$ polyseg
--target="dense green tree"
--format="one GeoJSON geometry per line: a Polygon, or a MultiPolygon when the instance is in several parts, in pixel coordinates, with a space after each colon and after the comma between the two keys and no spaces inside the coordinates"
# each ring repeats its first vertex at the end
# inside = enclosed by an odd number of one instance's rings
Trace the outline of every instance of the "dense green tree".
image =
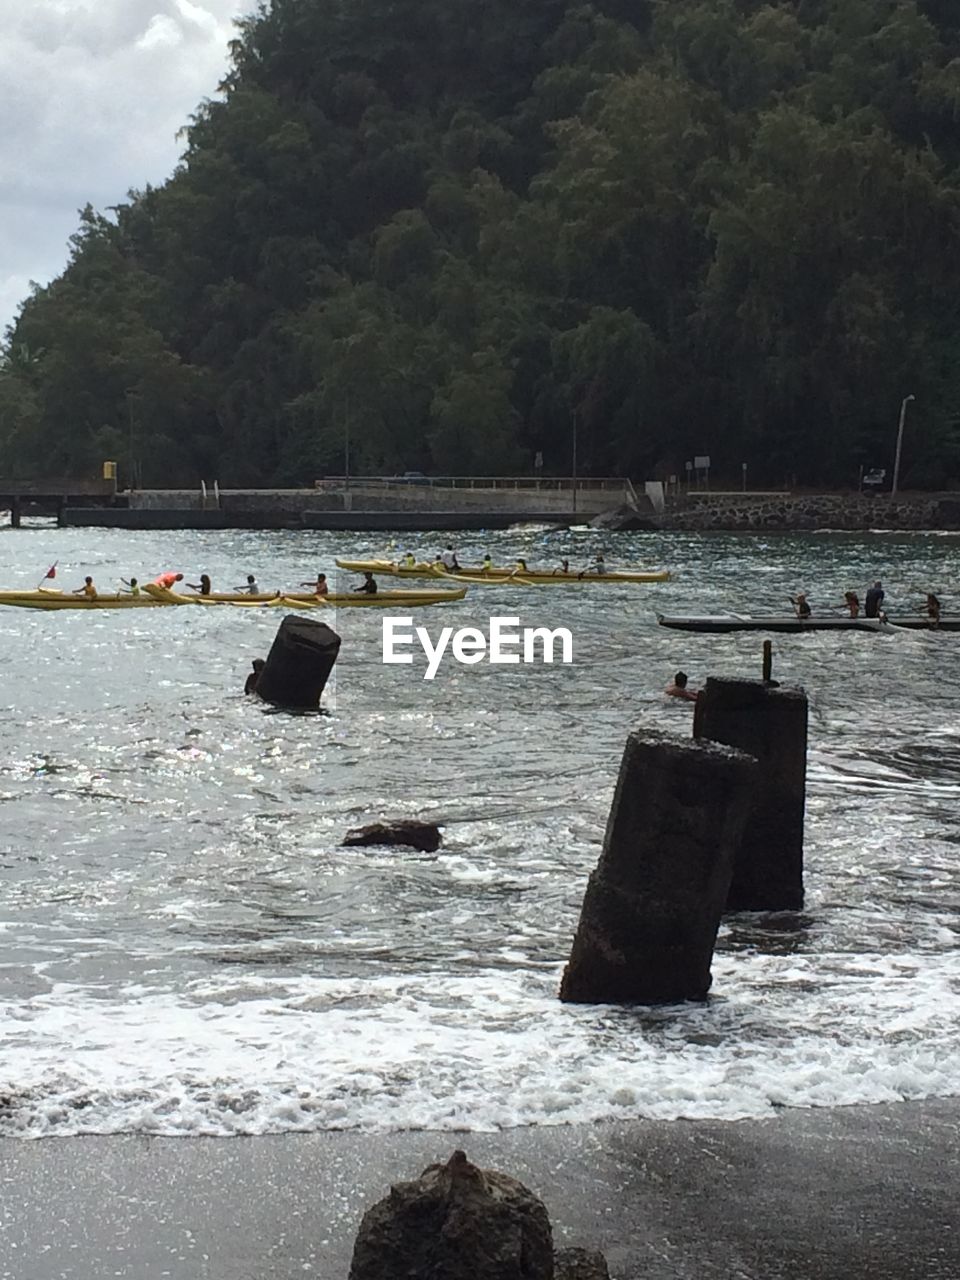
{"type": "Polygon", "coordinates": [[[322,473],[421,470],[507,474],[542,452],[548,472],[569,472],[575,434],[581,471],[672,474],[694,453],[710,453],[719,472],[775,482],[851,483],[859,466],[886,463],[900,399],[917,396],[904,478],[928,485],[960,478],[960,256],[960,20],[954,0],[598,0],[592,4],[543,0],[270,0],[240,24],[226,81],[185,126],[183,160],[167,184],[133,194],[108,217],[85,208],[64,274],[26,299],[0,358],[0,465],[14,474],[92,470],[108,453],[145,483],[310,483],[322,473]]]}

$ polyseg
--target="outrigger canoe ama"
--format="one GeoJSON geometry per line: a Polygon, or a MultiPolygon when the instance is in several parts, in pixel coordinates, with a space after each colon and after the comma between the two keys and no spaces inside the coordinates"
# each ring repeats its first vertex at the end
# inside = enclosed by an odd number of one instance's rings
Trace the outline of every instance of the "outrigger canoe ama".
{"type": "Polygon", "coordinates": [[[796,634],[815,631],[851,631],[889,633],[898,629],[960,631],[960,615],[943,615],[936,629],[928,617],[920,615],[889,616],[885,618],[812,616],[804,620],[792,615],[747,615],[734,613],[713,615],[665,615],[657,613],[659,625],[678,630],[706,633],[726,633],[742,631],[767,631],[796,634]]]}
{"type": "Polygon", "coordinates": [[[146,584],[139,595],[99,592],[94,598],[44,589],[0,592],[0,605],[51,611],[66,610],[134,609],[194,605],[212,607],[221,606],[314,609],[349,607],[401,607],[440,604],[462,599],[466,594],[466,588],[423,590],[389,590],[371,594],[355,592],[318,596],[314,594],[239,594],[183,595],[169,591],[156,584],[146,584]]]}
{"type": "Polygon", "coordinates": [[[669,581],[670,573],[666,570],[626,570],[601,573],[587,572],[548,572],[504,566],[494,566],[488,569],[477,566],[462,567],[449,572],[435,563],[421,562],[411,567],[384,560],[352,560],[336,559],[337,566],[348,571],[359,573],[369,572],[387,576],[444,579],[482,583],[503,583],[515,578],[525,584],[554,585],[596,583],[660,583],[669,581]]]}

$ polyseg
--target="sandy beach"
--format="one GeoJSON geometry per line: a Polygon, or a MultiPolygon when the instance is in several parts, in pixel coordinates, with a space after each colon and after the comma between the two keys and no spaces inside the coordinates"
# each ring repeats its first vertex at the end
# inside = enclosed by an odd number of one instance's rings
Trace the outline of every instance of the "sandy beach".
{"type": "Polygon", "coordinates": [[[328,1132],[232,1139],[119,1137],[0,1141],[3,1212],[0,1264],[2,1280],[107,1280],[285,1280],[305,1276],[346,1280],[357,1225],[364,1209],[385,1193],[391,1181],[404,1180],[460,1145],[473,1161],[517,1176],[544,1198],[558,1244],[602,1248],[615,1280],[698,1280],[732,1276],[740,1280],[881,1280],[955,1280],[960,1274],[960,1238],[956,1215],[960,1104],[944,1101],[787,1112],[765,1121],[653,1122],[517,1130],[494,1134],[328,1132]]]}

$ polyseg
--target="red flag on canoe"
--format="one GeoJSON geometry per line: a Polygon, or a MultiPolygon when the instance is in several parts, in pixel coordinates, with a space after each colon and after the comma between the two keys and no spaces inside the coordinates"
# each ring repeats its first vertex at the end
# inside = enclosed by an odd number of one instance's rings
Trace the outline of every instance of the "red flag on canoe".
{"type": "Polygon", "coordinates": [[[56,578],[56,564],[59,562],[54,562],[47,571],[45,575],[43,580],[54,579],[56,578]]]}

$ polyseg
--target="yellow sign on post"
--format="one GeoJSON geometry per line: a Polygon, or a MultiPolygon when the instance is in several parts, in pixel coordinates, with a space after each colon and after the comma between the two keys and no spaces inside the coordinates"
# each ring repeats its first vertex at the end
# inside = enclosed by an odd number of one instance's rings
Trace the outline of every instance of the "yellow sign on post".
{"type": "Polygon", "coordinates": [[[103,480],[117,480],[117,465],[116,461],[104,461],[102,465],[103,480]]]}

